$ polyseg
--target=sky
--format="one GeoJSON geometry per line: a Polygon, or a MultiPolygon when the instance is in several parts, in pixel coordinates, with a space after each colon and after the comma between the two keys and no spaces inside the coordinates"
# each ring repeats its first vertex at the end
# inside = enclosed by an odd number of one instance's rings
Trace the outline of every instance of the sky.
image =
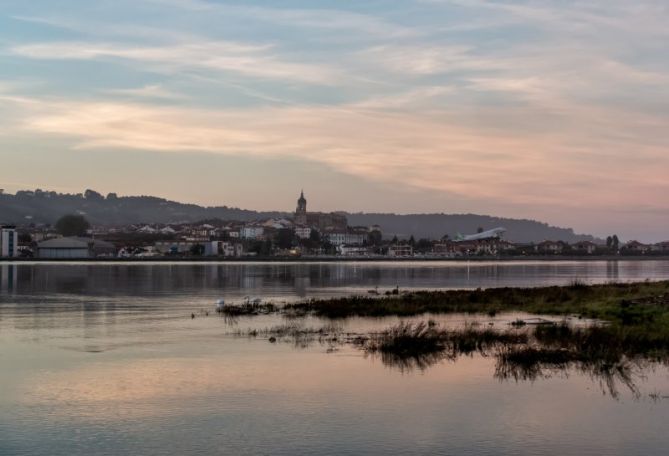
{"type": "Polygon", "coordinates": [[[669,239],[669,4],[664,0],[535,1],[496,0],[246,1],[196,0],[0,0],[0,187],[7,192],[39,188],[79,194],[89,187],[103,193],[154,195],[185,202],[263,210],[293,210],[300,190],[304,188],[311,210],[472,213],[535,219],[600,236],[616,233],[626,240],[658,241],[669,239]]]}

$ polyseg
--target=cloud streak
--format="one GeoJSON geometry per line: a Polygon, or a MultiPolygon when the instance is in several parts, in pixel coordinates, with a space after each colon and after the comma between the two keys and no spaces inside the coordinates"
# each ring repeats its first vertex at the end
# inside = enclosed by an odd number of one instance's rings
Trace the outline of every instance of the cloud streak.
{"type": "MultiPolygon", "coordinates": [[[[157,107],[133,103],[45,101],[18,101],[24,108],[23,128],[28,132],[71,137],[78,148],[122,148],[173,153],[196,151],[277,159],[291,157],[315,162],[352,175],[384,182],[398,182],[426,190],[447,192],[474,199],[503,200],[517,204],[536,205],[550,204],[556,207],[579,207],[584,201],[602,207],[633,203],[641,197],[651,202],[658,191],[669,191],[669,184],[660,170],[669,168],[669,159],[665,153],[669,141],[659,144],[643,144],[640,138],[628,138],[635,143],[638,165],[624,163],[624,173],[619,164],[603,161],[584,162],[579,155],[593,148],[608,148],[607,158],[618,153],[624,158],[627,145],[620,137],[593,145],[589,135],[601,125],[571,126],[559,137],[552,132],[530,134],[519,137],[509,132],[481,128],[473,129],[456,116],[395,113],[355,106],[334,108],[294,107],[235,110],[208,110],[172,107],[157,107]],[[583,190],[595,181],[608,192],[584,195],[583,190]],[[651,163],[657,171],[651,174],[645,162],[651,163]]],[[[610,122],[618,123],[615,114],[590,111],[586,115],[608,116],[599,122],[607,129],[610,122]]],[[[649,134],[661,132],[662,125],[650,123],[641,125],[649,134]]]]}
{"type": "Polygon", "coordinates": [[[210,42],[187,43],[171,46],[137,46],[108,43],[66,42],[32,44],[14,47],[10,50],[15,55],[33,59],[56,60],[73,60],[118,59],[143,63],[153,69],[158,69],[170,72],[179,72],[191,70],[207,70],[223,72],[233,72],[260,78],[273,78],[310,83],[331,84],[336,79],[335,72],[321,66],[284,61],[268,52],[272,49],[271,45],[253,45],[219,41],[210,42]]]}

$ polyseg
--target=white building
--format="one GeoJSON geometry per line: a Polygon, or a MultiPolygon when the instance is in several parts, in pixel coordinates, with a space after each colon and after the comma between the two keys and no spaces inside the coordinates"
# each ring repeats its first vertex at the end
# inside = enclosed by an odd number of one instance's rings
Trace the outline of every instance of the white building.
{"type": "Polygon", "coordinates": [[[222,241],[209,241],[203,244],[205,248],[204,255],[207,256],[214,256],[237,257],[242,256],[243,252],[243,247],[241,243],[234,243],[222,241]]]}
{"type": "Polygon", "coordinates": [[[261,239],[264,234],[264,227],[262,226],[247,225],[242,228],[240,232],[241,239],[261,239]]]}
{"type": "Polygon", "coordinates": [[[8,226],[0,226],[0,257],[7,257],[12,258],[18,256],[18,237],[15,226],[6,225],[8,226]]]}
{"type": "Polygon", "coordinates": [[[340,255],[345,256],[352,256],[356,257],[363,256],[367,256],[369,253],[369,248],[359,245],[342,245],[337,246],[337,250],[340,255]]]}
{"type": "Polygon", "coordinates": [[[330,243],[336,246],[345,245],[363,245],[367,237],[366,233],[347,231],[332,231],[326,234],[330,243]]]}
{"type": "Polygon", "coordinates": [[[226,257],[239,257],[243,255],[243,247],[241,243],[222,242],[220,246],[220,254],[226,257]]]}
{"type": "Polygon", "coordinates": [[[301,239],[309,239],[311,235],[312,228],[307,226],[296,226],[294,231],[296,236],[301,239]]]}

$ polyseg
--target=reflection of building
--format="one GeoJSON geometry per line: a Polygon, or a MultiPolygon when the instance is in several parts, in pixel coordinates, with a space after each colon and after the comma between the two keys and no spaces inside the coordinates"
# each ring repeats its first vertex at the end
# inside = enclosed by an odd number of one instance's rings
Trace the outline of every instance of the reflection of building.
{"type": "Polygon", "coordinates": [[[42,242],[38,244],[38,254],[39,258],[56,259],[63,259],[92,258],[100,256],[113,256],[116,252],[115,246],[111,243],[90,238],[76,237],[63,237],[42,242]]]}
{"type": "Polygon", "coordinates": [[[329,230],[345,230],[347,227],[347,219],[345,215],[337,213],[307,212],[307,201],[302,191],[300,197],[297,202],[297,206],[294,218],[295,224],[305,226],[311,228],[316,228],[320,231],[329,230]]]}
{"type": "Polygon", "coordinates": [[[0,226],[0,257],[18,257],[18,238],[15,226],[0,226]]]}
{"type": "Polygon", "coordinates": [[[7,292],[15,291],[17,288],[17,269],[16,265],[2,264],[4,265],[0,265],[0,291],[7,292]]]}

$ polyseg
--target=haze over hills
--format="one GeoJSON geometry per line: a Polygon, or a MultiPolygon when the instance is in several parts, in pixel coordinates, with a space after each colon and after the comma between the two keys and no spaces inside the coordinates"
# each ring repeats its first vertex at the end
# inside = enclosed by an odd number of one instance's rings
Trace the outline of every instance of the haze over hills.
{"type": "MultiPolygon", "coordinates": [[[[0,194],[0,222],[19,224],[52,224],[64,214],[84,214],[91,223],[101,225],[119,225],[149,223],[184,223],[212,219],[247,221],[267,218],[290,217],[292,213],[277,211],[255,211],[225,206],[205,207],[193,204],[186,204],[150,196],[134,196],[120,197],[112,193],[106,196],[88,189],[84,194],[64,194],[48,191],[37,190],[33,191],[20,191],[15,194],[0,194]]],[[[537,242],[547,239],[574,242],[585,240],[596,240],[593,236],[574,233],[573,229],[557,227],[533,220],[517,219],[471,214],[409,214],[403,215],[383,213],[346,213],[350,225],[380,225],[386,237],[396,236],[403,238],[412,235],[416,238],[440,238],[447,234],[452,237],[459,233],[474,233],[480,227],[486,229],[501,226],[508,230],[505,238],[513,242],[537,242]]]]}

